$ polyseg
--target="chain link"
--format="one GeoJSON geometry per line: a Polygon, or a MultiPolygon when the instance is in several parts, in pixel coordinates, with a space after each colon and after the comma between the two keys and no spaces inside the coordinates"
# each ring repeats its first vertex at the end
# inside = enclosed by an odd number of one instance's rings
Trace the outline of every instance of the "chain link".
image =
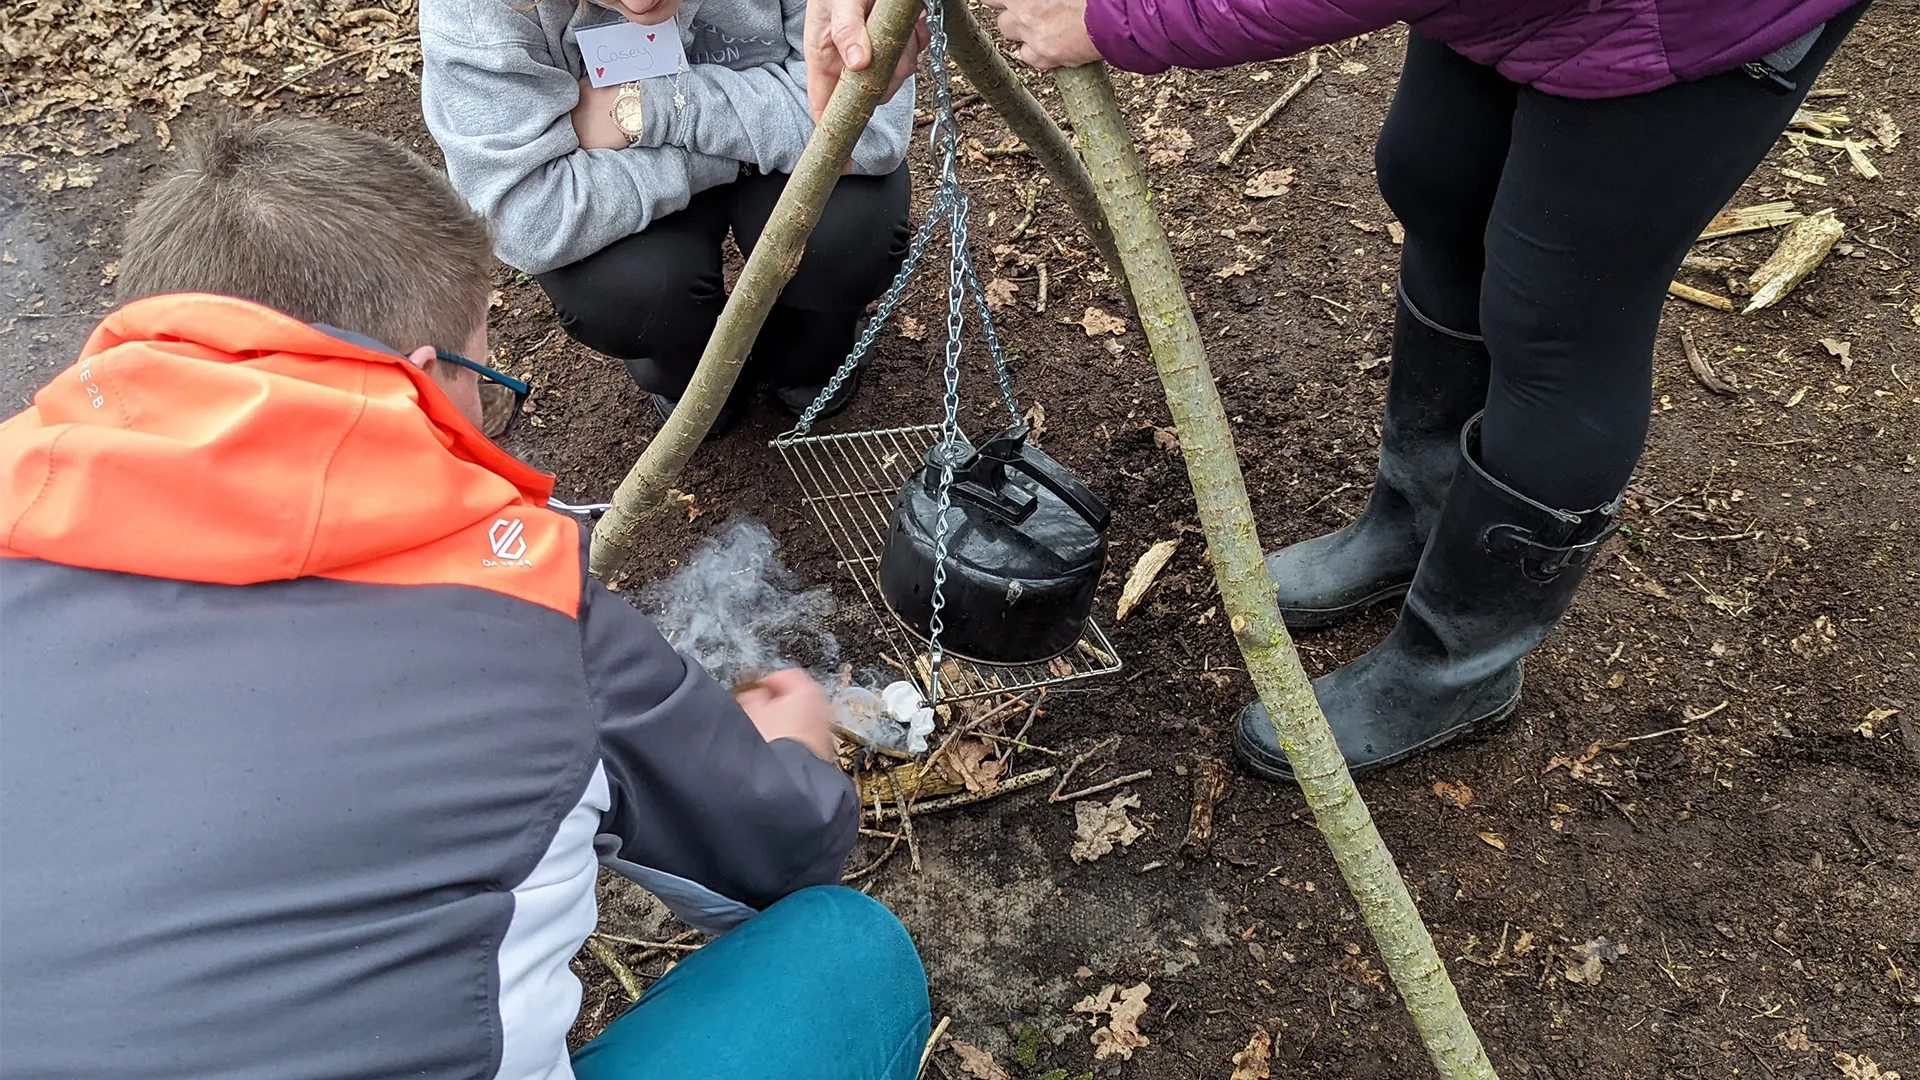
{"type": "Polygon", "coordinates": [[[941,466],[934,527],[934,564],[928,642],[930,665],[928,684],[930,705],[940,701],[944,596],[954,464],[964,438],[959,428],[959,385],[966,301],[972,301],[992,364],[1001,399],[1015,425],[1023,421],[1011,385],[1008,360],[971,258],[967,225],[971,202],[958,177],[959,130],[953,111],[942,0],[924,0],[929,30],[928,58],[934,102],[933,117],[928,137],[938,159],[938,177],[933,199],[911,242],[899,270],[844,361],[790,430],[775,441],[781,445],[806,436],[821,412],[869,355],[878,335],[898,306],[936,230],[944,220],[949,233],[948,299],[940,451],[941,466]]]}

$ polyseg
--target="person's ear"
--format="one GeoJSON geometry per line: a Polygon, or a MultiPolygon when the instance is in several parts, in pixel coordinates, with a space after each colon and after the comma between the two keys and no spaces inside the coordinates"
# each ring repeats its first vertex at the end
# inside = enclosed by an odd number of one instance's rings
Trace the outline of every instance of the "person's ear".
{"type": "Polygon", "coordinates": [[[435,361],[437,355],[436,350],[433,346],[422,346],[406,356],[407,361],[418,369],[424,371],[428,370],[428,366],[435,361]]]}

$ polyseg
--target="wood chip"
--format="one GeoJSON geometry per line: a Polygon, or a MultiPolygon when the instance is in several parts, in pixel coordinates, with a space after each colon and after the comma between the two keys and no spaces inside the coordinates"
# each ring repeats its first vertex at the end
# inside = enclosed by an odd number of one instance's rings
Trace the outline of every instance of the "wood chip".
{"type": "Polygon", "coordinates": [[[1672,280],[1668,287],[1669,294],[1677,298],[1724,312],[1732,312],[1735,306],[1731,299],[1672,280]]]}
{"type": "Polygon", "coordinates": [[[1748,279],[1754,294],[1743,312],[1749,313],[1771,307],[1801,283],[1824,261],[1846,228],[1829,208],[1798,220],[1785,234],[1773,253],[1748,279]]]}
{"type": "Polygon", "coordinates": [[[1507,848],[1505,841],[1495,834],[1488,832],[1480,832],[1478,835],[1481,840],[1488,845],[1496,849],[1504,852],[1507,848]]]}
{"type": "Polygon", "coordinates": [[[1124,621],[1131,612],[1145,596],[1178,547],[1179,539],[1156,542],[1141,555],[1130,570],[1117,605],[1116,622],[1124,621]]]}
{"type": "Polygon", "coordinates": [[[1791,200],[1782,200],[1724,211],[1711,220],[1698,239],[1703,240],[1775,228],[1801,219],[1804,215],[1795,209],[1791,200]]]}
{"type": "Polygon", "coordinates": [[[1204,856],[1211,847],[1215,808],[1226,792],[1231,770],[1225,763],[1217,759],[1207,759],[1194,772],[1194,792],[1187,833],[1181,845],[1181,852],[1191,857],[1204,856]]]}

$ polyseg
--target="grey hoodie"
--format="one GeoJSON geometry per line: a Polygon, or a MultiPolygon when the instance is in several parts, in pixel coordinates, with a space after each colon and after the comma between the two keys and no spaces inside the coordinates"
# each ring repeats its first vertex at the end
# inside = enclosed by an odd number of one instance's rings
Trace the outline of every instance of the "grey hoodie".
{"type": "MultiPolygon", "coordinates": [[[[624,149],[581,149],[570,121],[584,70],[577,30],[621,21],[620,15],[584,0],[421,0],[423,111],[456,188],[494,224],[498,257],[518,269],[534,274],[579,260],[687,205],[696,192],[736,180],[743,162],[765,173],[791,172],[814,128],[807,105],[801,47],[805,0],[686,0],[676,19],[689,65],[680,75],[642,81],[644,130],[637,145],[624,149]]],[[[912,128],[912,83],[876,112],[853,153],[853,171],[863,175],[886,175],[903,163],[912,128]]]]}

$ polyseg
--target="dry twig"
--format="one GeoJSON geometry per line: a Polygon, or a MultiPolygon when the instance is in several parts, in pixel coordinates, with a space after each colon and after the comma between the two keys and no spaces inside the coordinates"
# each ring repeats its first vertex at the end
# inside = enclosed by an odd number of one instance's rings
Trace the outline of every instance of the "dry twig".
{"type": "Polygon", "coordinates": [[[638,1001],[644,990],[632,970],[622,961],[613,948],[598,936],[588,936],[585,945],[586,949],[614,977],[628,997],[630,1002],[638,1001]]]}
{"type": "Polygon", "coordinates": [[[1060,795],[1071,778],[1082,766],[1103,750],[1118,744],[1121,736],[1113,735],[1101,741],[1072,760],[1060,776],[1058,782],[1049,797],[1049,803],[1060,801],[1060,795]]]}
{"type": "Polygon", "coordinates": [[[940,1038],[946,1033],[951,1021],[951,1016],[943,1016],[932,1030],[923,1050],[918,1069],[916,1073],[916,1078],[924,1074],[928,1061],[940,1038]]]}
{"type": "Polygon", "coordinates": [[[1146,769],[1087,787],[1068,794],[1051,796],[1049,801],[1057,803],[1071,802],[1090,796],[1103,793],[1126,784],[1149,778],[1153,775],[1151,769],[1146,769]]]}
{"type": "MultiPolygon", "coordinates": [[[[1003,779],[993,790],[980,792],[966,792],[951,796],[915,803],[914,813],[922,818],[927,814],[976,804],[1036,785],[1054,777],[1058,770],[1051,765],[1003,779]]],[[[864,823],[871,825],[891,820],[898,815],[895,809],[879,809],[868,813],[864,823]]]]}
{"type": "Polygon", "coordinates": [[[1680,332],[1681,341],[1689,366],[1698,380],[1712,392],[1722,394],[1732,394],[1737,392],[1735,387],[1721,378],[1697,348],[1690,329],[1683,327],[1680,332]]]}
{"type": "Polygon", "coordinates": [[[1308,51],[1307,68],[1284,92],[1238,134],[1227,150],[1220,155],[1218,160],[1221,165],[1231,165],[1250,138],[1265,126],[1276,116],[1318,76],[1320,71],[1318,49],[1308,51]]]}
{"type": "Polygon", "coordinates": [[[1669,294],[1677,298],[1724,312],[1732,312],[1735,306],[1731,299],[1672,280],[1668,287],[1669,294]]]}

